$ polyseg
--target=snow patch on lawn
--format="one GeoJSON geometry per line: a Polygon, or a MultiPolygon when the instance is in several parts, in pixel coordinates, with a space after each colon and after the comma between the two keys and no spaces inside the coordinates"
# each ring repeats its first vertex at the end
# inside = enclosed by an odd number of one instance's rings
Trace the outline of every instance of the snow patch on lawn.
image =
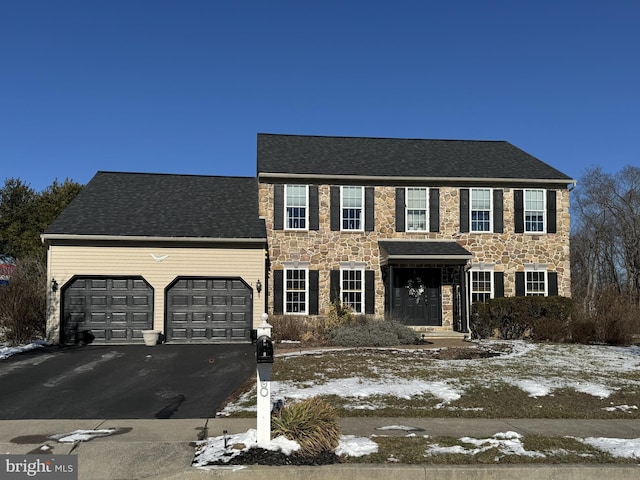
{"type": "Polygon", "coordinates": [[[640,459],[640,438],[632,439],[607,438],[601,437],[589,437],[585,438],[569,437],[608,453],[615,457],[624,458],[640,459]]]}
{"type": "Polygon", "coordinates": [[[468,437],[460,437],[459,441],[474,446],[471,448],[460,445],[445,447],[436,444],[429,447],[425,452],[425,456],[431,456],[441,454],[456,454],[475,455],[492,449],[496,449],[501,453],[505,455],[513,455],[542,458],[546,456],[543,453],[535,451],[529,451],[524,448],[522,441],[522,435],[512,431],[497,433],[493,436],[489,438],[479,439],[468,437]]]}
{"type": "Polygon", "coordinates": [[[362,437],[357,437],[353,435],[344,435],[340,437],[339,444],[335,451],[336,455],[343,456],[359,457],[378,452],[378,445],[370,439],[362,437]]]}

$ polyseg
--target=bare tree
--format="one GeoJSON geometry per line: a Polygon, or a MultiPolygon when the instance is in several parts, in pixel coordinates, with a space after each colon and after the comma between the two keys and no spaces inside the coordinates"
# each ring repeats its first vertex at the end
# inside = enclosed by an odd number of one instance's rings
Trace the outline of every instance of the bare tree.
{"type": "Polygon", "coordinates": [[[603,172],[600,168],[591,169],[584,175],[576,191],[574,207],[574,228],[572,234],[572,265],[575,297],[583,300],[585,308],[589,308],[596,294],[604,288],[613,288],[621,294],[640,302],[640,168],[628,165],[615,175],[603,172]]]}

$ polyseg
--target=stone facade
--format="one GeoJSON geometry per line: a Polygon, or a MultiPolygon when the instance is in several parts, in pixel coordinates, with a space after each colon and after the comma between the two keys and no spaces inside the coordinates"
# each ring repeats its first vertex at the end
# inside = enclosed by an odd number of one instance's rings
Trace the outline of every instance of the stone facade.
{"type": "MultiPolygon", "coordinates": [[[[525,271],[525,264],[546,265],[546,270],[557,272],[558,294],[570,297],[569,239],[569,189],[556,189],[557,233],[533,234],[514,233],[514,188],[500,187],[503,192],[504,233],[460,233],[460,188],[470,188],[466,185],[439,186],[439,232],[396,232],[395,207],[395,185],[375,185],[375,227],[373,232],[350,232],[330,231],[330,184],[318,184],[319,216],[319,229],[315,231],[274,230],[274,184],[262,181],[259,186],[259,215],[265,219],[269,247],[268,254],[271,270],[283,269],[285,262],[308,262],[310,269],[319,270],[319,314],[325,314],[330,304],[329,295],[329,272],[345,262],[359,262],[375,272],[375,315],[383,315],[385,307],[385,290],[382,275],[379,241],[392,239],[437,240],[455,241],[473,255],[471,267],[484,264],[498,272],[504,272],[504,296],[515,296],[515,272],[525,271]]],[[[442,330],[452,330],[453,295],[452,286],[443,279],[442,288],[442,330]]],[[[268,295],[273,300],[274,290],[270,283],[268,295]]]]}

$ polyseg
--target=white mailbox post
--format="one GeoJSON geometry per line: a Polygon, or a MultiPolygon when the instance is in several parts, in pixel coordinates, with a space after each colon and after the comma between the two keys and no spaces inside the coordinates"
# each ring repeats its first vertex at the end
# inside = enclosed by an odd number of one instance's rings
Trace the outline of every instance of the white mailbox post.
{"type": "Polygon", "coordinates": [[[268,314],[262,313],[262,322],[257,329],[257,440],[258,444],[265,444],[270,442],[271,438],[271,369],[273,361],[273,346],[271,338],[271,334],[272,326],[267,322],[268,318],[268,314]]]}

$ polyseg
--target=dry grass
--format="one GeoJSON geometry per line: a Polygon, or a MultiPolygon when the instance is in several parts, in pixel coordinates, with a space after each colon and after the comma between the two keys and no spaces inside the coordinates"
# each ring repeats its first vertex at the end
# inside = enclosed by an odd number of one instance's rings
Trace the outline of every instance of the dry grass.
{"type": "Polygon", "coordinates": [[[475,454],[463,453],[445,453],[433,454],[428,452],[432,446],[449,447],[459,446],[469,450],[475,447],[460,439],[451,437],[424,437],[420,436],[400,437],[375,437],[374,440],[380,448],[377,453],[361,457],[340,457],[343,463],[431,464],[436,465],[453,464],[578,464],[625,463],[638,463],[635,459],[613,457],[609,454],[571,438],[563,437],[545,437],[533,435],[523,438],[523,446],[527,451],[541,453],[545,456],[538,456],[511,454],[506,454],[498,448],[491,448],[475,454]]]}

